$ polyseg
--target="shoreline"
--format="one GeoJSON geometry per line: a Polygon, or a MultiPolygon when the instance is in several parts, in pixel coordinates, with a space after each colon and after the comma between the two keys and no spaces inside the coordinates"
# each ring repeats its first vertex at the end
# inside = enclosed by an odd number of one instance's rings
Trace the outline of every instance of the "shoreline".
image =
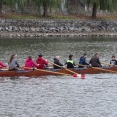
{"type": "Polygon", "coordinates": [[[100,33],[84,33],[86,32],[82,33],[25,33],[11,32],[13,33],[7,32],[1,32],[0,35],[1,38],[25,38],[26,36],[26,38],[41,37],[117,37],[117,33],[113,32],[115,33],[100,32],[102,33],[98,32],[100,33]]]}
{"type": "Polygon", "coordinates": [[[113,37],[117,36],[117,19],[116,21],[112,21],[108,20],[107,21],[99,20],[48,20],[17,20],[3,19],[5,20],[0,20],[0,37],[13,38],[13,37],[17,38],[24,37],[77,37],[92,36],[99,37],[97,36],[109,37],[113,37]]]}

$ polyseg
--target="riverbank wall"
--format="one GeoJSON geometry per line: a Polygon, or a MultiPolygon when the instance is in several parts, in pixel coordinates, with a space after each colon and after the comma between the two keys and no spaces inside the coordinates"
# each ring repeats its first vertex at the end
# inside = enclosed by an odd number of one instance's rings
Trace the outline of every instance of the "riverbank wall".
{"type": "Polygon", "coordinates": [[[0,21],[0,37],[36,37],[60,37],[66,37],[83,36],[117,36],[117,21],[112,21],[94,20],[14,20],[6,19],[8,20],[2,19],[0,21]]]}

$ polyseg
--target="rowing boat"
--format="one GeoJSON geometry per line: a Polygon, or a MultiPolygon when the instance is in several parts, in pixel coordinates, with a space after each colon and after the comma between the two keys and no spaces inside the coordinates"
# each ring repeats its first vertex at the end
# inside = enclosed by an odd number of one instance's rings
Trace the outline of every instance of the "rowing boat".
{"type": "MultiPolygon", "coordinates": [[[[73,75],[72,73],[64,69],[57,69],[57,70],[50,68],[52,69],[41,70],[43,71],[37,70],[18,70],[14,71],[4,70],[0,70],[0,77],[11,77],[20,76],[33,77],[33,76],[37,77],[41,76],[54,75],[61,75],[56,73],[62,73],[66,74],[73,75]]],[[[69,69],[79,74],[92,74],[107,73],[111,73],[111,71],[115,71],[113,72],[117,73],[117,67],[107,67],[99,69],[89,68],[84,69],[86,68],[79,68],[69,69]]]]}

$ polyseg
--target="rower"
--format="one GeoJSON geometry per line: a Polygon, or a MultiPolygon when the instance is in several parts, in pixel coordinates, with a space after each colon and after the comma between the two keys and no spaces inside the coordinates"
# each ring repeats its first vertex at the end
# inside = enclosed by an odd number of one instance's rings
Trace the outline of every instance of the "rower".
{"type": "Polygon", "coordinates": [[[32,68],[36,67],[36,68],[40,66],[33,61],[31,56],[29,56],[25,62],[25,67],[23,67],[27,70],[31,69],[32,68]]]}
{"type": "Polygon", "coordinates": [[[81,65],[83,65],[86,66],[84,65],[88,66],[90,65],[86,62],[87,54],[85,53],[80,59],[79,61],[79,68],[83,68],[83,66],[80,66],[81,65]]]}
{"type": "Polygon", "coordinates": [[[117,65],[117,61],[114,55],[113,55],[110,61],[110,64],[114,66],[117,65]]]}
{"type": "Polygon", "coordinates": [[[1,60],[0,63],[0,68],[7,68],[7,67],[1,60]]]}
{"type": "Polygon", "coordinates": [[[20,67],[16,59],[17,59],[17,54],[12,54],[10,57],[8,64],[9,66],[9,70],[18,70],[20,67]]]}
{"type": "Polygon", "coordinates": [[[102,67],[101,63],[99,59],[99,54],[97,53],[93,56],[95,57],[92,57],[89,63],[89,65],[90,63],[92,67],[102,67]]]}
{"type": "Polygon", "coordinates": [[[59,56],[56,56],[56,58],[54,58],[54,64],[56,64],[56,65],[53,65],[53,67],[54,69],[60,69],[60,67],[58,67],[58,66],[61,66],[62,68],[63,64],[60,63],[60,57],[59,56]],[[59,65],[57,66],[57,65],[59,65]]]}
{"type": "Polygon", "coordinates": [[[73,60],[73,55],[71,54],[70,53],[69,58],[65,64],[66,65],[67,63],[67,68],[74,68],[74,66],[76,66],[73,60]]]}
{"type": "Polygon", "coordinates": [[[44,59],[42,54],[39,54],[37,60],[36,58],[36,63],[40,65],[36,68],[39,69],[45,69],[45,66],[48,66],[48,61],[44,59]]]}

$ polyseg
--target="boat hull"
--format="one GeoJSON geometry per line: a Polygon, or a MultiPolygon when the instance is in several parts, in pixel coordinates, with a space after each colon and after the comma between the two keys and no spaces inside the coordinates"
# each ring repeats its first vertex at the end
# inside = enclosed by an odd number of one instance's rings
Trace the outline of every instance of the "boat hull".
{"type": "MultiPolygon", "coordinates": [[[[66,70],[67,69],[61,69],[55,70],[51,69],[45,70],[40,70],[36,69],[38,70],[19,70],[15,71],[1,70],[0,73],[0,77],[11,77],[20,76],[33,77],[33,76],[37,77],[41,76],[54,75],[71,75],[75,74],[71,72],[66,70]],[[64,74],[59,74],[59,73],[63,73],[64,74]]],[[[117,67],[110,67],[108,68],[103,68],[97,69],[91,68],[81,69],[77,68],[71,69],[70,70],[79,74],[92,74],[107,73],[114,73],[112,72],[111,71],[115,71],[116,74],[117,72],[117,67]],[[111,72],[107,71],[105,70],[111,70],[109,71],[111,72]]]]}
{"type": "MultiPolygon", "coordinates": [[[[81,68],[74,68],[74,69],[69,69],[79,74],[100,74],[100,73],[115,73],[115,74],[117,73],[117,67],[99,68],[98,69],[97,68],[87,68],[85,69],[83,68],[82,70],[81,68]]],[[[72,73],[64,69],[61,69],[61,70],[57,70],[57,72],[66,73],[66,74],[71,74],[72,73]]],[[[72,74],[73,74],[73,73],[72,74]]]]}

